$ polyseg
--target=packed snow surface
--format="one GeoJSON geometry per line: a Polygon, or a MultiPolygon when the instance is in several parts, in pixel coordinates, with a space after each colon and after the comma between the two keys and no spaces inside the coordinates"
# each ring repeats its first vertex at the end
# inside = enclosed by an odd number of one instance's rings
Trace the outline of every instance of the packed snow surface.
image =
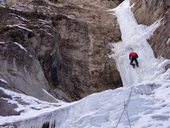
{"type": "Polygon", "coordinates": [[[6,99],[8,102],[17,104],[16,111],[21,111],[20,115],[5,117],[0,117],[0,126],[3,127],[15,126],[18,128],[40,128],[43,126],[48,126],[51,128],[170,128],[170,69],[166,70],[164,67],[169,64],[169,60],[160,59],[156,59],[150,46],[147,41],[147,40],[160,25],[161,21],[158,21],[150,26],[138,25],[131,10],[129,0],[126,0],[116,8],[111,10],[117,17],[120,27],[122,35],[122,41],[118,43],[113,44],[113,49],[114,53],[112,56],[116,61],[118,69],[122,78],[124,87],[113,90],[108,90],[103,92],[90,95],[79,101],[71,103],[65,103],[60,101],[57,103],[51,103],[39,101],[35,98],[16,93],[2,88],[0,90],[7,94],[12,96],[12,99],[6,99]],[[131,50],[136,51],[139,55],[139,67],[134,69],[129,64],[128,56],[131,50]],[[20,97],[22,101],[27,103],[27,105],[20,104],[16,98],[20,97]]]}

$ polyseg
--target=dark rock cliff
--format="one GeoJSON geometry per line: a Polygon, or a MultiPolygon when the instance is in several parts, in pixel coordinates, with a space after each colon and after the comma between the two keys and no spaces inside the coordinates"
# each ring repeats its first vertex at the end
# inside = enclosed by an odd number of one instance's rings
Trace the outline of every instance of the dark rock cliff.
{"type": "Polygon", "coordinates": [[[107,12],[107,9],[115,7],[121,2],[120,0],[110,1],[104,1],[100,0],[96,1],[88,0],[83,1],[76,0],[64,1],[60,0],[51,2],[47,1],[34,0],[22,1],[14,1],[6,0],[8,7],[0,7],[0,17],[1,21],[0,31],[1,61],[1,78],[8,82],[4,87],[36,97],[43,100],[53,101],[53,97],[46,93],[47,92],[60,99],[68,101],[77,100],[89,94],[100,91],[121,86],[121,79],[115,65],[115,61],[108,57],[110,50],[109,43],[119,41],[120,39],[120,33],[117,22],[115,17],[107,12]],[[42,87],[45,91],[42,91],[42,87]]]}
{"type": "Polygon", "coordinates": [[[59,32],[61,36],[60,49],[62,58],[62,62],[60,74],[58,78],[59,82],[52,85],[56,85],[58,84],[60,88],[66,92],[75,99],[78,99],[85,96],[90,93],[120,86],[121,82],[119,75],[116,69],[114,61],[108,58],[108,55],[110,50],[109,43],[113,41],[118,41],[120,38],[120,34],[115,17],[114,17],[106,12],[106,8],[96,7],[90,4],[90,2],[85,4],[78,1],[73,1],[76,2],[68,5],[67,0],[66,2],[60,1],[63,6],[59,8],[56,8],[54,12],[63,15],[58,15],[52,19],[53,23],[55,27],[59,32]]]}
{"type": "Polygon", "coordinates": [[[44,30],[38,28],[38,23],[34,26],[34,22],[30,23],[30,21],[25,19],[19,16],[26,14],[22,12],[11,9],[1,7],[0,10],[2,12],[0,16],[1,17],[0,34],[0,50],[1,48],[0,55],[0,62],[1,66],[0,69],[0,78],[6,81],[8,83],[0,85],[4,87],[12,89],[13,90],[21,92],[28,95],[36,97],[42,100],[51,101],[56,101],[54,97],[46,93],[49,92],[50,94],[50,88],[46,79],[43,72],[41,65],[39,61],[39,57],[44,54],[47,55],[52,51],[51,47],[47,46],[48,45],[53,45],[54,47],[54,38],[53,41],[47,33],[45,36],[41,35],[45,32],[45,27],[44,30]],[[47,41],[43,41],[41,37],[50,39],[47,41]],[[27,25],[28,26],[32,29],[27,29],[27,25]]]}

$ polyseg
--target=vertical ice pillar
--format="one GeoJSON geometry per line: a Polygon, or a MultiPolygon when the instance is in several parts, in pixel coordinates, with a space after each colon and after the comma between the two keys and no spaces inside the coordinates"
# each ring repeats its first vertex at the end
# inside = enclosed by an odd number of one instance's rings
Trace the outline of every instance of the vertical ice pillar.
{"type": "Polygon", "coordinates": [[[112,10],[116,16],[120,27],[122,41],[119,42],[114,44],[114,46],[113,50],[115,54],[113,56],[116,61],[117,67],[122,79],[124,87],[125,86],[129,86],[138,83],[142,82],[142,81],[150,79],[153,75],[157,69],[154,63],[156,63],[156,60],[154,56],[153,51],[147,40],[159,26],[159,22],[152,25],[151,26],[139,25],[136,20],[132,11],[131,12],[130,1],[128,0],[124,0],[119,6],[112,10]],[[137,68],[133,69],[131,65],[128,63],[130,63],[129,56],[128,58],[130,52],[131,52],[134,51],[138,53],[139,57],[138,59],[139,63],[139,68],[137,68]]]}

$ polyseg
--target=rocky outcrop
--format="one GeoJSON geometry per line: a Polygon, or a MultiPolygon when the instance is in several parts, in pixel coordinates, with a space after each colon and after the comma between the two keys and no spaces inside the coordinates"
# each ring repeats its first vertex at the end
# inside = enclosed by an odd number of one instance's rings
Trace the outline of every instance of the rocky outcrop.
{"type": "Polygon", "coordinates": [[[43,31],[41,26],[41,29],[37,28],[38,27],[38,23],[34,26],[34,22],[31,23],[33,24],[29,24],[29,21],[25,19],[18,14],[21,12],[10,9],[5,8],[1,8],[2,13],[1,14],[0,38],[0,65],[1,63],[0,72],[0,78],[6,81],[6,83],[0,85],[2,86],[13,90],[18,91],[27,95],[33,96],[38,98],[42,100],[54,102],[57,100],[50,94],[50,88],[46,79],[43,71],[39,61],[39,58],[44,55],[48,55],[52,52],[55,47],[54,46],[56,40],[49,35],[47,34],[43,35],[45,30],[45,27],[43,31]],[[46,39],[44,38],[48,38],[48,41],[43,40],[41,39],[46,39]],[[32,29],[28,29],[26,25],[27,25],[32,29]],[[28,22],[27,24],[24,22],[28,22]]]}
{"type": "Polygon", "coordinates": [[[133,11],[134,11],[135,16],[140,24],[150,25],[158,20],[162,19],[161,25],[160,26],[154,34],[149,41],[157,57],[162,56],[166,58],[170,59],[170,33],[169,35],[170,27],[169,25],[170,21],[170,1],[164,0],[149,0],[151,1],[143,0],[133,0],[130,2],[134,3],[133,11]]]}
{"type": "Polygon", "coordinates": [[[0,45],[2,50],[0,63],[3,65],[0,70],[1,74],[1,78],[7,81],[6,87],[38,98],[42,100],[53,101],[53,98],[47,92],[52,94],[53,96],[63,100],[70,101],[77,100],[91,93],[121,86],[121,79],[115,65],[115,61],[108,57],[110,50],[109,44],[120,40],[120,31],[115,17],[107,12],[107,9],[115,7],[121,2],[121,0],[109,1],[105,1],[99,0],[95,1],[89,0],[82,1],[76,0],[67,1],[63,0],[53,1],[33,0],[7,1],[8,8],[0,7],[1,14],[0,39],[1,43],[0,45]]]}

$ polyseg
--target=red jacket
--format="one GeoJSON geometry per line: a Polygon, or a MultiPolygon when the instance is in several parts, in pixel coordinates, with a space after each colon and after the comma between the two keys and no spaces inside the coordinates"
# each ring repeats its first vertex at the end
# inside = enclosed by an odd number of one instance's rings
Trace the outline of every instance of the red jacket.
{"type": "Polygon", "coordinates": [[[129,55],[129,59],[132,57],[138,58],[138,54],[135,52],[131,52],[129,55]]]}

